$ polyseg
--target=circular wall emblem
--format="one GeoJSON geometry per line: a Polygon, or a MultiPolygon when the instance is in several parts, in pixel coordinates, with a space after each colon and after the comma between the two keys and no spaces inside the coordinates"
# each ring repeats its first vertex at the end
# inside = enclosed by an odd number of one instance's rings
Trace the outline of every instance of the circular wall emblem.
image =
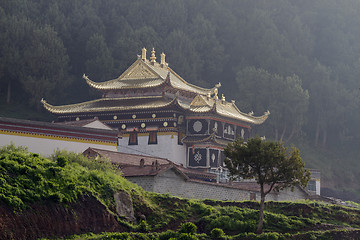
{"type": "Polygon", "coordinates": [[[133,116],[132,114],[132,118],[135,119],[136,117],[135,113],[133,116]]]}
{"type": "Polygon", "coordinates": [[[164,127],[167,127],[168,125],[167,121],[166,123],[165,121],[163,124],[164,127]]]}
{"type": "Polygon", "coordinates": [[[116,120],[117,118],[116,114],[114,117],[113,115],[113,119],[116,120]]]}
{"type": "Polygon", "coordinates": [[[156,118],[156,114],[152,114],[152,118],[156,118]]]}
{"type": "Polygon", "coordinates": [[[194,121],[193,128],[195,132],[200,132],[203,126],[201,122],[200,121],[196,121],[195,123],[194,121]]]}
{"type": "Polygon", "coordinates": [[[145,123],[141,123],[141,127],[144,128],[145,128],[146,124],[145,126],[145,123]]]}
{"type": "Polygon", "coordinates": [[[76,117],[76,121],[79,121],[81,119],[78,117],[76,117]]]}
{"type": "Polygon", "coordinates": [[[124,129],[126,128],[126,125],[124,124],[122,124],[121,128],[124,129]]]}

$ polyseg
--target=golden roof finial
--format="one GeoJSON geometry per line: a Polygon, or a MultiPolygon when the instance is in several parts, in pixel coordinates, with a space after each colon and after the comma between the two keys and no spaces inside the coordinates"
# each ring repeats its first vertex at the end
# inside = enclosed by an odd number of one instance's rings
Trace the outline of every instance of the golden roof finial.
{"type": "Polygon", "coordinates": [[[217,99],[218,99],[218,90],[216,87],[214,90],[214,98],[217,99]]]}
{"type": "Polygon", "coordinates": [[[220,100],[225,101],[225,97],[223,93],[222,95],[222,99],[220,100]]]}
{"type": "Polygon", "coordinates": [[[150,56],[151,63],[155,63],[156,61],[155,52],[154,47],[151,52],[151,58],[150,56]]]}
{"type": "Polygon", "coordinates": [[[161,56],[161,60],[160,64],[163,65],[167,64],[166,63],[165,60],[165,56],[166,56],[162,51],[161,56]]]}
{"type": "Polygon", "coordinates": [[[141,56],[142,60],[146,60],[146,53],[147,51],[145,47],[143,48],[142,49],[142,58],[141,56]]]}

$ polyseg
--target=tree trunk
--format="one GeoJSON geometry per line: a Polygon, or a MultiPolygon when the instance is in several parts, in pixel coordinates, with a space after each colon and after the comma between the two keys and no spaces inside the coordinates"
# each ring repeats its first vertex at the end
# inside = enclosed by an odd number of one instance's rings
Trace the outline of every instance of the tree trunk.
{"type": "Polygon", "coordinates": [[[6,103],[9,104],[10,104],[11,96],[11,80],[9,80],[8,83],[7,90],[7,94],[6,103]]]}
{"type": "Polygon", "coordinates": [[[280,139],[280,141],[284,141],[283,140],[287,127],[286,123],[285,125],[282,132],[280,139]]]}
{"type": "Polygon", "coordinates": [[[278,139],[278,130],[279,129],[275,128],[275,141],[279,140],[278,139]]]}
{"type": "Polygon", "coordinates": [[[264,219],[264,210],[265,196],[264,189],[263,185],[260,185],[261,189],[261,199],[260,203],[259,220],[258,227],[256,232],[257,234],[261,234],[262,232],[263,225],[264,219]]]}
{"type": "Polygon", "coordinates": [[[323,147],[325,148],[327,140],[327,130],[326,127],[323,131],[322,146],[323,147]]]}
{"type": "Polygon", "coordinates": [[[316,147],[318,144],[319,137],[320,131],[320,122],[318,119],[317,123],[315,137],[315,143],[314,143],[316,147]]]}
{"type": "Polygon", "coordinates": [[[291,142],[290,141],[294,135],[296,131],[295,129],[297,128],[294,126],[293,125],[292,130],[289,137],[288,136],[287,142],[291,142]]]}

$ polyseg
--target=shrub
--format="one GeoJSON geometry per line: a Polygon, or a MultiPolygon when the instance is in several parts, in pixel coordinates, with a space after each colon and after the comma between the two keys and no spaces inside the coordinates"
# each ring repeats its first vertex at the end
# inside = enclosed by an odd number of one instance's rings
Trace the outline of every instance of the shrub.
{"type": "Polygon", "coordinates": [[[173,238],[174,240],[176,237],[177,233],[171,230],[167,230],[167,231],[160,233],[159,238],[159,240],[168,240],[173,238]]]}
{"type": "Polygon", "coordinates": [[[62,155],[58,156],[56,160],[57,160],[57,162],[58,166],[63,167],[64,167],[68,164],[68,160],[66,156],[60,156],[62,155]]]}
{"type": "Polygon", "coordinates": [[[176,239],[179,240],[198,240],[198,239],[195,235],[188,233],[180,233],[177,237],[176,239]]]}
{"type": "Polygon", "coordinates": [[[221,238],[223,238],[225,234],[223,230],[219,228],[215,228],[211,230],[210,235],[213,240],[223,239],[221,238]]]}
{"type": "Polygon", "coordinates": [[[197,230],[197,227],[194,223],[190,222],[186,222],[181,225],[181,227],[178,232],[181,233],[195,234],[197,230]]]}

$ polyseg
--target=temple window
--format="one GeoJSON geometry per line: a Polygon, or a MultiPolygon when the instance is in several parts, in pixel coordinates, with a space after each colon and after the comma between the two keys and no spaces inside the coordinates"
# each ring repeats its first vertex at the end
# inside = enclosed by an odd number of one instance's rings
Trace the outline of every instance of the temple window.
{"type": "Polygon", "coordinates": [[[148,144],[157,144],[157,132],[153,131],[154,132],[149,132],[149,135],[148,144]]]}
{"type": "Polygon", "coordinates": [[[138,143],[137,132],[131,132],[129,136],[129,144],[127,145],[138,145],[138,143]]]}

